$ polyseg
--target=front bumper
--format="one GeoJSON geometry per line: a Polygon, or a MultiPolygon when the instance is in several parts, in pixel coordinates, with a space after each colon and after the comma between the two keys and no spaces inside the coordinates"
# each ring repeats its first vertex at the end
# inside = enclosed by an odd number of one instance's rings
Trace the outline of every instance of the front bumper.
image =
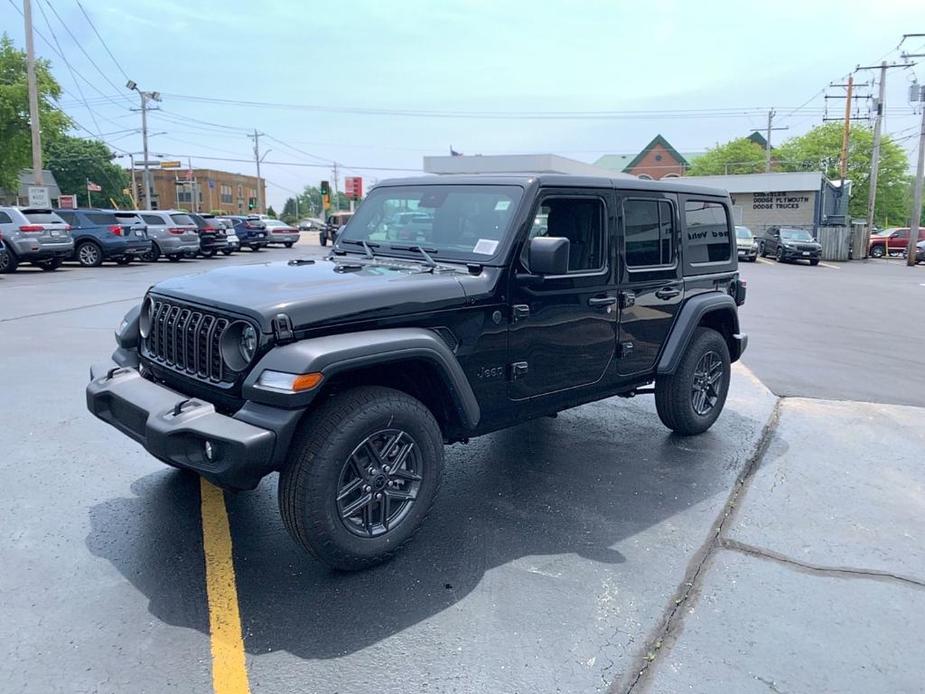
{"type": "Polygon", "coordinates": [[[791,260],[818,260],[821,254],[821,250],[802,251],[794,249],[789,249],[782,247],[782,255],[784,259],[791,260]]]}
{"type": "Polygon", "coordinates": [[[737,249],[738,258],[742,258],[753,259],[757,258],[758,252],[757,246],[752,248],[741,248],[737,249]]]}
{"type": "Polygon", "coordinates": [[[302,411],[283,410],[250,402],[232,416],[219,414],[211,403],[186,396],[142,377],[137,369],[131,366],[120,366],[111,360],[91,368],[91,379],[86,389],[87,407],[92,414],[143,445],[150,454],[169,464],[194,471],[221,487],[236,490],[253,489],[263,477],[279,467],[302,411]],[[206,454],[206,441],[211,447],[211,459],[206,454]]]}

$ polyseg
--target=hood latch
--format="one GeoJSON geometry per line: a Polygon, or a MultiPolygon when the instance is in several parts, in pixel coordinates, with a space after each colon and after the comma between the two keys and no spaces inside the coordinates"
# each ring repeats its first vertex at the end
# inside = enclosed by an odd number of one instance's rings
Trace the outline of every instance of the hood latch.
{"type": "Polygon", "coordinates": [[[277,343],[286,343],[294,340],[294,332],[290,318],[285,313],[281,313],[271,320],[272,329],[277,343]]]}

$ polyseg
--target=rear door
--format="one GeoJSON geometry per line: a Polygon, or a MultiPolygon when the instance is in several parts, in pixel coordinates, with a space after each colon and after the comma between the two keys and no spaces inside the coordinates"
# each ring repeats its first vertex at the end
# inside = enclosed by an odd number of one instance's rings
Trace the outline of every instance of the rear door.
{"type": "Polygon", "coordinates": [[[621,235],[620,300],[622,307],[620,316],[618,374],[629,375],[652,369],[684,297],[680,252],[680,216],[677,196],[671,192],[633,191],[618,191],[621,209],[620,224],[621,235]]]}

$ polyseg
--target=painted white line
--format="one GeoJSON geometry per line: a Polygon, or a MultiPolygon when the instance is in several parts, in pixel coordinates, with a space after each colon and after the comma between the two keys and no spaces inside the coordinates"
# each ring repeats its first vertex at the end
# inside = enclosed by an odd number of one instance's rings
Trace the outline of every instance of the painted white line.
{"type": "Polygon", "coordinates": [[[842,269],[841,267],[829,264],[824,262],[820,262],[819,265],[827,268],[839,270],[842,269]]]}
{"type": "Polygon", "coordinates": [[[770,265],[774,265],[777,263],[772,263],[772,262],[764,258],[759,257],[758,259],[757,257],[757,262],[770,265]]]}

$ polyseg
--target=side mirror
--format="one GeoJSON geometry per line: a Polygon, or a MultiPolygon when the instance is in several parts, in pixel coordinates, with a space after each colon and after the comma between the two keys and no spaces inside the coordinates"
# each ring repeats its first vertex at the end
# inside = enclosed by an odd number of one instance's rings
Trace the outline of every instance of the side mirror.
{"type": "Polygon", "coordinates": [[[555,237],[537,237],[530,240],[529,253],[529,261],[531,272],[537,275],[563,275],[568,273],[569,265],[570,242],[567,238],[555,237]]]}

